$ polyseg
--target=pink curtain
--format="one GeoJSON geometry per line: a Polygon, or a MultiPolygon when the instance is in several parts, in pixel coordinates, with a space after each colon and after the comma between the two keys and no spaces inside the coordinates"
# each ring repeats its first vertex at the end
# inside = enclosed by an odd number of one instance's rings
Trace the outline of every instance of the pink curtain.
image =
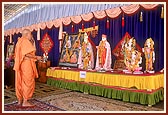
{"type": "Polygon", "coordinates": [[[34,24],[30,26],[31,30],[33,31],[33,30],[37,31],[38,29],[38,24],[34,24]]]}
{"type": "Polygon", "coordinates": [[[68,25],[72,22],[71,21],[70,17],[64,17],[66,18],[62,18],[62,22],[64,25],[68,25]]]}
{"type": "Polygon", "coordinates": [[[140,4],[143,8],[148,9],[152,9],[156,7],[157,6],[159,5],[157,4],[140,4]]]}
{"type": "Polygon", "coordinates": [[[52,20],[47,22],[46,21],[46,25],[48,28],[52,28],[53,24],[54,25],[52,20]]]}
{"type": "Polygon", "coordinates": [[[41,29],[45,29],[46,27],[46,23],[44,22],[40,22],[42,23],[38,23],[40,24],[38,25],[41,29]]]}
{"type": "Polygon", "coordinates": [[[122,12],[120,8],[118,7],[116,8],[114,8],[105,10],[106,14],[111,18],[115,18],[119,16],[121,13],[122,12]]]}
{"type": "Polygon", "coordinates": [[[80,23],[82,19],[81,16],[72,16],[70,17],[72,21],[76,24],[80,23]]]}
{"type": "Polygon", "coordinates": [[[13,29],[10,29],[9,32],[11,34],[13,34],[13,29]]]}
{"type": "Polygon", "coordinates": [[[29,30],[32,31],[35,29],[31,27],[33,26],[28,26],[29,30]]]}
{"type": "Polygon", "coordinates": [[[10,34],[14,34],[15,32],[15,28],[11,29],[10,30],[10,34]]]}
{"type": "Polygon", "coordinates": [[[62,19],[57,19],[53,20],[53,24],[57,29],[62,23],[62,19]]]}
{"type": "Polygon", "coordinates": [[[100,11],[97,11],[93,12],[94,16],[98,19],[102,19],[102,18],[106,17],[106,14],[104,10],[100,11]]]}
{"type": "Polygon", "coordinates": [[[4,36],[7,36],[8,35],[7,31],[4,31],[4,36]]]}
{"type": "Polygon", "coordinates": [[[124,6],[120,8],[122,9],[124,13],[128,14],[132,14],[136,12],[140,7],[139,4],[131,4],[133,5],[124,6]]]}
{"type": "Polygon", "coordinates": [[[15,32],[15,28],[14,28],[10,30],[10,34],[14,34],[15,32]]]}
{"type": "Polygon", "coordinates": [[[87,13],[89,14],[81,14],[82,19],[85,21],[89,21],[93,18],[93,14],[91,13],[87,13]]]}

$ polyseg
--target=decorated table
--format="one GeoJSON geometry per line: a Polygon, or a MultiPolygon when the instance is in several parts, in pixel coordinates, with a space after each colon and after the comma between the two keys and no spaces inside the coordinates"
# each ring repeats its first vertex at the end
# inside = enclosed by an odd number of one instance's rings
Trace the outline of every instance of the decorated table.
{"type": "Polygon", "coordinates": [[[163,91],[164,83],[164,74],[159,72],[160,73],[146,74],[126,74],[120,71],[116,71],[110,72],[112,71],[104,72],[99,72],[91,70],[92,71],[85,71],[78,69],[68,68],[52,67],[47,69],[46,77],[47,75],[48,77],[47,84],[67,89],[84,92],[84,93],[93,94],[109,98],[119,99],[125,101],[132,102],[136,102],[141,104],[154,105],[158,102],[162,100],[164,95],[163,91]]]}
{"type": "Polygon", "coordinates": [[[38,72],[39,76],[38,81],[44,83],[46,83],[47,79],[46,74],[47,69],[50,65],[51,62],[50,61],[44,62],[39,61],[37,65],[38,72]]]}

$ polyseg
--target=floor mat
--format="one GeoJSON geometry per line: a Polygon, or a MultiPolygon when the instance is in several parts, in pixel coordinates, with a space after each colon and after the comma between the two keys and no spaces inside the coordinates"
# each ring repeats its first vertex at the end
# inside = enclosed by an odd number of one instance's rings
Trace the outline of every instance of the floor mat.
{"type": "MultiPolygon", "coordinates": [[[[35,93],[34,91],[33,98],[36,99],[46,97],[52,95],[56,95],[64,93],[71,92],[70,90],[69,90],[58,88],[51,86],[48,85],[43,83],[36,82],[35,93]]],[[[4,92],[4,104],[15,102],[17,100],[16,97],[15,88],[11,88],[9,89],[5,89],[4,92]]]]}
{"type": "Polygon", "coordinates": [[[118,100],[110,99],[93,95],[83,94],[85,93],[74,92],[71,92],[67,93],[58,95],[54,95],[50,96],[40,99],[41,101],[45,102],[54,106],[57,106],[64,109],[68,111],[163,111],[163,109],[154,107],[148,107],[147,105],[143,105],[132,103],[125,102],[118,100]]]}
{"type": "Polygon", "coordinates": [[[33,95],[33,103],[37,104],[37,105],[41,103],[45,105],[46,106],[42,106],[42,108],[39,106],[36,107],[38,108],[24,108],[24,110],[21,108],[23,107],[11,107],[12,105],[10,104],[12,104],[16,105],[16,101],[17,101],[16,97],[15,90],[14,88],[6,89],[4,91],[4,97],[5,111],[51,111],[60,111],[56,109],[59,108],[60,108],[67,111],[163,111],[164,109],[164,102],[160,102],[157,104],[151,107],[149,107],[146,105],[142,105],[134,103],[125,102],[118,100],[110,99],[93,95],[90,95],[79,92],[75,92],[68,90],[55,87],[47,85],[42,83],[36,82],[36,87],[35,91],[33,95]]]}
{"type": "Polygon", "coordinates": [[[23,107],[19,105],[17,105],[17,102],[13,103],[7,104],[4,105],[4,110],[7,111],[64,111],[64,110],[57,107],[43,102],[35,99],[31,99],[30,102],[34,105],[36,106],[30,107],[23,107]]]}

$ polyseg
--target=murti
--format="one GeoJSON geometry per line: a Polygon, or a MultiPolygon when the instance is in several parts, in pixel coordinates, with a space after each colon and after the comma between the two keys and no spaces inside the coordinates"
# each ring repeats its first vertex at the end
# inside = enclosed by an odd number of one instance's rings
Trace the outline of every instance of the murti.
{"type": "Polygon", "coordinates": [[[131,70],[131,56],[132,56],[131,52],[135,50],[135,46],[136,42],[134,38],[130,38],[132,39],[128,40],[128,42],[126,42],[124,49],[124,62],[128,70],[131,70]]]}
{"type": "Polygon", "coordinates": [[[153,70],[153,64],[155,60],[154,44],[154,41],[151,39],[153,38],[148,38],[145,43],[144,46],[143,51],[145,55],[146,63],[146,72],[154,71],[153,70]]]}
{"type": "Polygon", "coordinates": [[[107,71],[111,70],[111,50],[109,42],[107,40],[107,36],[104,34],[102,34],[102,39],[99,44],[99,46],[97,46],[97,54],[96,63],[96,67],[95,69],[99,71],[107,71]]]}
{"type": "Polygon", "coordinates": [[[143,63],[142,62],[142,60],[141,53],[136,50],[135,51],[136,41],[134,38],[131,38],[125,45],[125,49],[124,62],[126,66],[128,71],[131,72],[138,71],[142,69],[143,68],[139,67],[139,64],[143,63]]]}
{"type": "Polygon", "coordinates": [[[83,41],[81,49],[82,53],[82,56],[81,56],[83,63],[83,69],[91,69],[91,51],[93,51],[89,49],[89,45],[90,45],[88,41],[88,37],[87,33],[84,33],[84,43],[83,41]]]}
{"type": "Polygon", "coordinates": [[[133,52],[132,50],[131,57],[131,62],[129,70],[135,72],[133,71],[138,71],[142,69],[143,68],[139,67],[139,63],[140,65],[142,62],[142,60],[141,53],[136,50],[134,50],[133,52]]]}
{"type": "Polygon", "coordinates": [[[98,52],[99,56],[98,54],[99,58],[99,64],[101,67],[102,69],[105,62],[106,56],[107,55],[103,55],[106,54],[105,42],[107,41],[100,41],[100,43],[98,47],[98,52]]]}

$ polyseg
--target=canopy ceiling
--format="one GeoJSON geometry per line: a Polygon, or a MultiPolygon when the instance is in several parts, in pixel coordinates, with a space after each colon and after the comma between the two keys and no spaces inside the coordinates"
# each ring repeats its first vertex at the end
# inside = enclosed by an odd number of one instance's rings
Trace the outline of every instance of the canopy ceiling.
{"type": "Polygon", "coordinates": [[[29,4],[4,4],[4,22],[8,21],[10,19],[15,16],[29,6],[29,4]]]}
{"type": "Polygon", "coordinates": [[[92,12],[99,10],[103,10],[111,8],[118,7],[125,5],[126,4],[12,4],[8,3],[10,4],[4,4],[4,14],[5,30],[13,28],[15,28],[27,26],[38,23],[60,18],[70,16],[74,16],[87,13],[92,12]]]}

